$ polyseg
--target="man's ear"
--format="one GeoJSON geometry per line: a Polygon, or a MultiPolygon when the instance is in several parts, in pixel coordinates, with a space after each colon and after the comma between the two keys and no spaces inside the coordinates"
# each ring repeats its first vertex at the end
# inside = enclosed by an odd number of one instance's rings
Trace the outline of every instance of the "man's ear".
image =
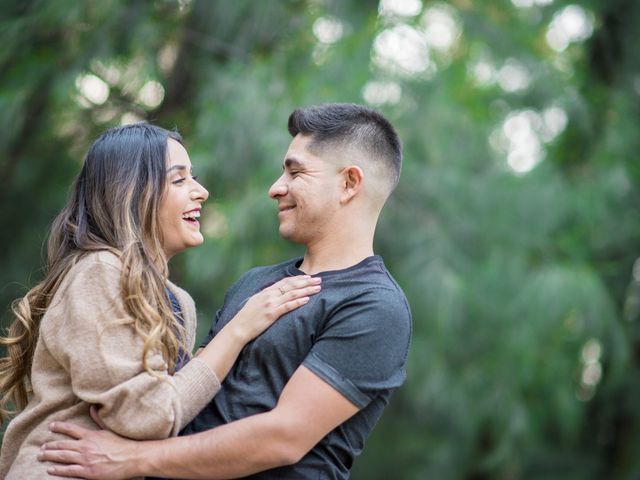
{"type": "Polygon", "coordinates": [[[364,176],[364,172],[359,166],[351,165],[352,166],[345,167],[342,172],[343,190],[341,197],[341,203],[345,204],[352,200],[359,192],[363,186],[364,176]]]}

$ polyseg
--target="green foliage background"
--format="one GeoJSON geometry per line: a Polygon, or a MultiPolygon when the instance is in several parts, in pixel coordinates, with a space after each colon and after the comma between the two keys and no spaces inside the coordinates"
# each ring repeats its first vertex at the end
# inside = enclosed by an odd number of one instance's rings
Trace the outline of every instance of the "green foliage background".
{"type": "Polygon", "coordinates": [[[397,94],[386,102],[370,98],[394,122],[406,146],[403,177],[380,222],[376,247],[410,298],[415,325],[406,386],[397,392],[353,472],[354,479],[635,479],[640,477],[640,352],[639,348],[640,266],[634,268],[639,238],[640,57],[635,44],[640,28],[640,3],[633,0],[547,0],[425,1],[412,15],[389,15],[375,0],[94,1],[3,0],[0,17],[0,222],[0,302],[6,306],[41,277],[42,243],[89,145],[105,129],[133,116],[182,131],[196,169],[212,194],[202,216],[207,243],[173,260],[172,277],[191,292],[199,305],[202,337],[227,287],[249,267],[281,261],[302,251],[278,238],[275,208],[265,192],[278,173],[288,141],[286,118],[295,106],[334,101],[365,102],[367,82],[391,83],[397,94]],[[460,34],[448,51],[429,50],[429,69],[412,74],[376,60],[376,43],[384,32],[404,25],[420,31],[431,9],[448,11],[460,34]],[[565,112],[566,124],[558,135],[542,143],[542,161],[529,171],[517,173],[507,166],[503,124],[519,112],[531,118],[553,105],[565,112]],[[592,21],[593,33],[559,52],[550,47],[545,36],[564,8],[579,5],[592,21]],[[92,73],[108,86],[108,99],[93,102],[83,96],[82,77],[92,73]],[[501,67],[515,63],[529,74],[524,88],[504,88],[501,67]],[[149,80],[162,85],[164,95],[160,104],[142,101],[139,92],[149,80]],[[479,82],[473,71],[480,59],[494,66],[493,81],[479,82]],[[341,35],[322,43],[318,20],[341,26],[341,35]]]}

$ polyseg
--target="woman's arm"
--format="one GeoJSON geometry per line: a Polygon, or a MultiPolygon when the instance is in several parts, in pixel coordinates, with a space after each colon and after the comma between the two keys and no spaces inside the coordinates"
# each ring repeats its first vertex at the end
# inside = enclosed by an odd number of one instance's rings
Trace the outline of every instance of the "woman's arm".
{"type": "Polygon", "coordinates": [[[41,334],[47,349],[55,360],[68,372],[70,387],[76,397],[88,403],[97,405],[101,420],[108,428],[121,435],[137,439],[157,439],[176,434],[185,423],[210,401],[219,388],[218,376],[223,379],[244,344],[273,322],[280,314],[293,308],[300,302],[299,291],[286,299],[276,299],[275,290],[280,293],[277,286],[258,294],[229,326],[227,332],[202,356],[194,359],[173,376],[168,373],[166,363],[159,352],[152,352],[146,357],[151,374],[142,367],[143,340],[135,331],[125,310],[120,291],[120,270],[117,263],[106,262],[100,257],[87,259],[78,265],[59,302],[54,306],[48,321],[43,321],[41,334]],[[265,315],[263,308],[270,309],[265,315]]]}

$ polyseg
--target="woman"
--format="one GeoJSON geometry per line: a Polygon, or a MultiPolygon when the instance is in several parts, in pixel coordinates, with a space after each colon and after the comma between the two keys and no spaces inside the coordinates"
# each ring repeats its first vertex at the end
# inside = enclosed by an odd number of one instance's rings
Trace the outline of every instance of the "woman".
{"type": "Polygon", "coordinates": [[[191,174],[191,162],[178,134],[145,123],[109,129],[91,146],[66,206],[53,223],[48,245],[48,265],[45,279],[12,306],[15,317],[7,337],[0,340],[9,354],[0,361],[0,414],[4,420],[10,402],[22,411],[7,427],[0,457],[0,478],[14,479],[47,478],[46,465],[35,460],[40,445],[54,437],[47,429],[52,420],[68,420],[95,429],[88,410],[94,404],[101,422],[116,433],[136,439],[162,438],[176,434],[212,398],[244,345],[267,328],[279,316],[306,303],[310,295],[319,291],[319,280],[298,276],[280,281],[251,298],[230,323],[192,360],[187,353],[193,348],[196,322],[195,306],[188,294],[169,281],[167,262],[173,255],[203,242],[199,227],[200,207],[209,194],[191,174]]]}

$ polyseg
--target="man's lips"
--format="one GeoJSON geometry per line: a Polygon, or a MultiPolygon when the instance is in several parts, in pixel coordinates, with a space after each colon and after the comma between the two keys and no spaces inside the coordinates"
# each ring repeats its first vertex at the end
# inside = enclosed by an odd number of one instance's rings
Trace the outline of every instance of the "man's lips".
{"type": "Polygon", "coordinates": [[[295,208],[295,205],[281,205],[278,207],[279,213],[280,213],[291,210],[291,209],[295,208]]]}

